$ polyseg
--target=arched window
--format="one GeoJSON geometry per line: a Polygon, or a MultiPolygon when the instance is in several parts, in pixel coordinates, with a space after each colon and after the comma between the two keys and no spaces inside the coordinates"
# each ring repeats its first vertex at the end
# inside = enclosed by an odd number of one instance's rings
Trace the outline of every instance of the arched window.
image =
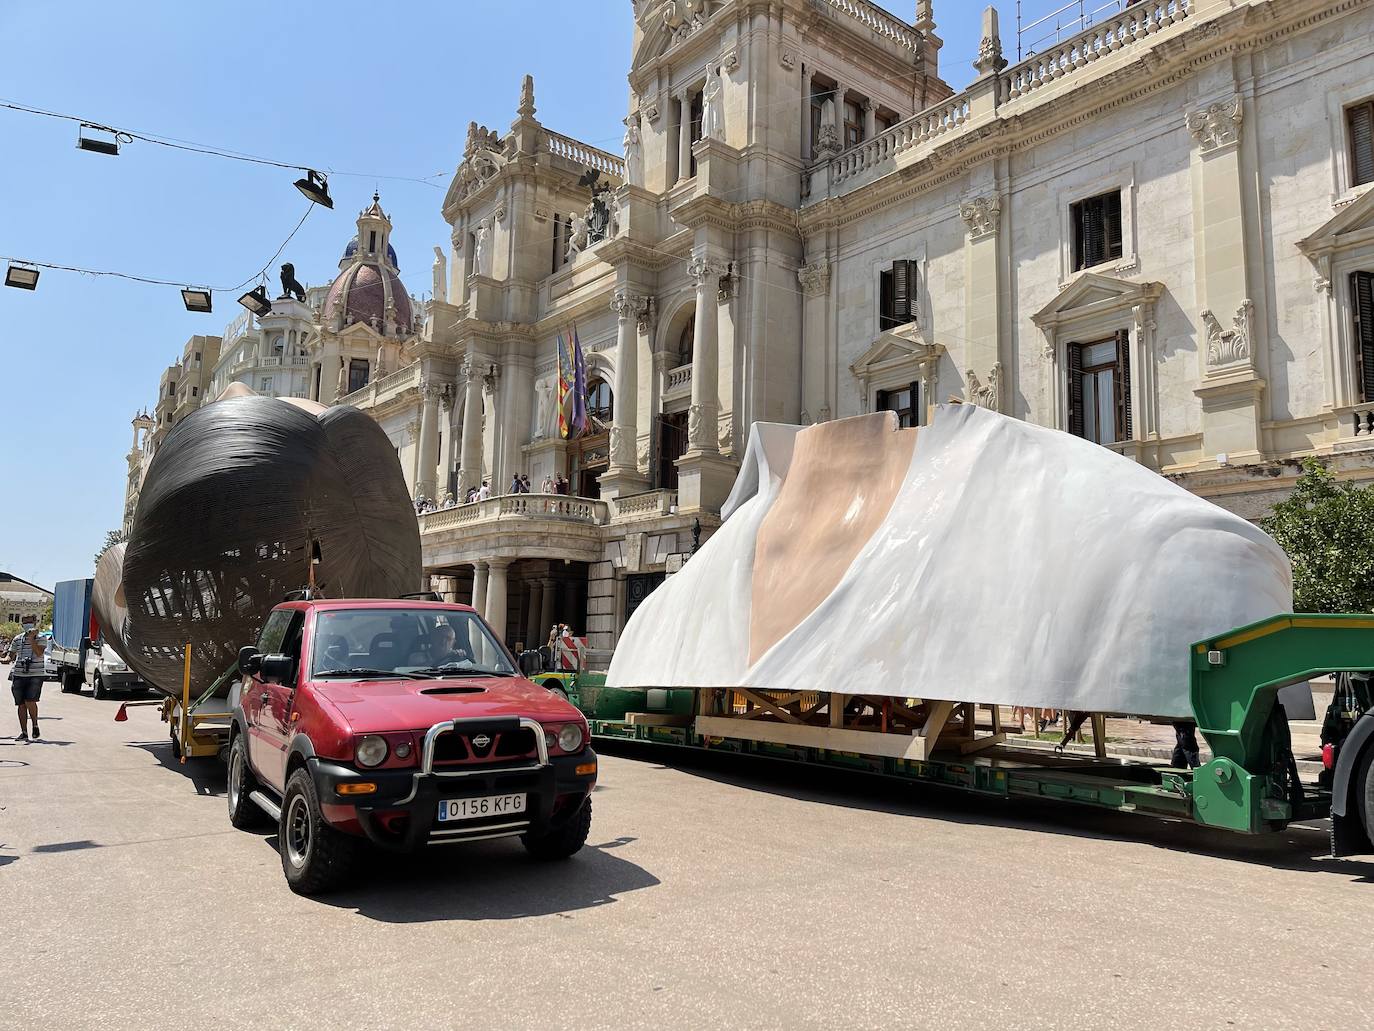
{"type": "Polygon", "coordinates": [[[693,356],[693,344],[695,332],[695,315],[686,324],[679,338],[677,360],[674,367],[680,367],[691,363],[693,356]]]}
{"type": "Polygon", "coordinates": [[[587,395],[587,406],[588,414],[593,418],[604,424],[611,423],[613,415],[613,394],[610,386],[605,380],[597,378],[591,381],[588,386],[587,395]]]}

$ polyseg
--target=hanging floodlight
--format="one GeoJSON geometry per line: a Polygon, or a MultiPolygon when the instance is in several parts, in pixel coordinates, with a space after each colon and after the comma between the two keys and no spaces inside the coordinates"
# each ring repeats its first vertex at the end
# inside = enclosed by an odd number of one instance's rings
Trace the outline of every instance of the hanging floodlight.
{"type": "Polygon", "coordinates": [[[5,286],[33,291],[36,287],[41,271],[37,268],[12,263],[8,266],[4,282],[5,286]]]}
{"type": "Polygon", "coordinates": [[[119,154],[119,138],[117,132],[102,126],[84,122],[79,125],[77,147],[86,151],[114,156],[119,154]]]}
{"type": "Polygon", "coordinates": [[[181,289],[182,300],[188,311],[200,313],[210,313],[212,309],[212,298],[210,289],[194,288],[188,288],[181,289]]]}
{"type": "Polygon", "coordinates": [[[268,298],[265,286],[260,285],[238,298],[238,303],[254,314],[260,317],[270,313],[272,309],[272,301],[268,298]]]}
{"type": "Polygon", "coordinates": [[[326,208],[332,209],[334,205],[327,188],[327,179],[323,174],[307,169],[307,177],[295,181],[294,185],[307,199],[326,208]]]}

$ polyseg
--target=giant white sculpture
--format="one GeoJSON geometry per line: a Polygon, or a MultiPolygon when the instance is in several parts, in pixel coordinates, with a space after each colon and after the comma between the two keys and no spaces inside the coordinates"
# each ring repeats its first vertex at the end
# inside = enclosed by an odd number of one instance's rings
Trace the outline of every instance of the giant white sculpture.
{"type": "Polygon", "coordinates": [[[608,675],[609,686],[812,690],[1188,718],[1189,646],[1200,639],[1291,609],[1291,572],[1284,552],[1261,530],[1101,446],[971,405],[941,406],[931,426],[899,430],[894,414],[882,413],[810,426],[756,424],[720,529],[682,569],[640,605],[621,636],[608,675]]]}

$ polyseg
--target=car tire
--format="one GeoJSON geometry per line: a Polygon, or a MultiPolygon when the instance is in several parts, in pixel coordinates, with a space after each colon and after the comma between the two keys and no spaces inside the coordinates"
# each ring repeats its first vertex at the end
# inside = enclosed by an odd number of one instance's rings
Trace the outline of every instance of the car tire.
{"type": "Polygon", "coordinates": [[[243,734],[236,734],[230,746],[227,762],[227,776],[226,795],[228,802],[229,821],[233,827],[242,830],[249,830],[266,826],[269,821],[266,813],[249,797],[251,792],[258,789],[258,783],[249,765],[245,740],[243,734]]]}
{"type": "Polygon", "coordinates": [[[63,673],[59,674],[59,678],[62,693],[70,693],[79,692],[82,682],[81,678],[74,674],[63,673]]]}
{"type": "Polygon", "coordinates": [[[171,742],[171,746],[172,754],[174,759],[180,760],[182,756],[182,751],[180,743],[176,735],[176,730],[175,715],[169,723],[169,738],[171,742]]]}
{"type": "Polygon", "coordinates": [[[331,827],[323,818],[313,781],[308,771],[303,768],[296,770],[287,781],[279,823],[278,844],[284,874],[291,890],[303,896],[315,896],[341,887],[351,879],[360,851],[360,841],[331,827]]]}
{"type": "Polygon", "coordinates": [[[92,688],[92,697],[97,700],[103,700],[109,697],[108,691],[104,684],[103,680],[99,673],[96,673],[93,679],[92,688]]]}
{"type": "Polygon", "coordinates": [[[567,859],[580,850],[585,844],[590,831],[592,811],[591,799],[588,795],[578,811],[559,828],[541,835],[524,834],[521,839],[523,845],[534,858],[544,861],[567,859]]]}
{"type": "Polygon", "coordinates": [[[1362,788],[1362,816],[1366,837],[1374,843],[1374,739],[1365,746],[1367,754],[1363,764],[1364,774],[1362,788]]]}

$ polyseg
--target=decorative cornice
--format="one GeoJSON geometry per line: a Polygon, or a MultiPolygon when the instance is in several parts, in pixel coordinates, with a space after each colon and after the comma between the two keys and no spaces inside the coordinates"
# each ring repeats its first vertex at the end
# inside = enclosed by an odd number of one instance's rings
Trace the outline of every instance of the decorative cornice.
{"type": "Polygon", "coordinates": [[[1203,154],[1238,144],[1240,140],[1243,115],[1243,100],[1238,94],[1229,99],[1213,103],[1204,108],[1190,112],[1186,116],[1187,127],[1203,154]]]}

